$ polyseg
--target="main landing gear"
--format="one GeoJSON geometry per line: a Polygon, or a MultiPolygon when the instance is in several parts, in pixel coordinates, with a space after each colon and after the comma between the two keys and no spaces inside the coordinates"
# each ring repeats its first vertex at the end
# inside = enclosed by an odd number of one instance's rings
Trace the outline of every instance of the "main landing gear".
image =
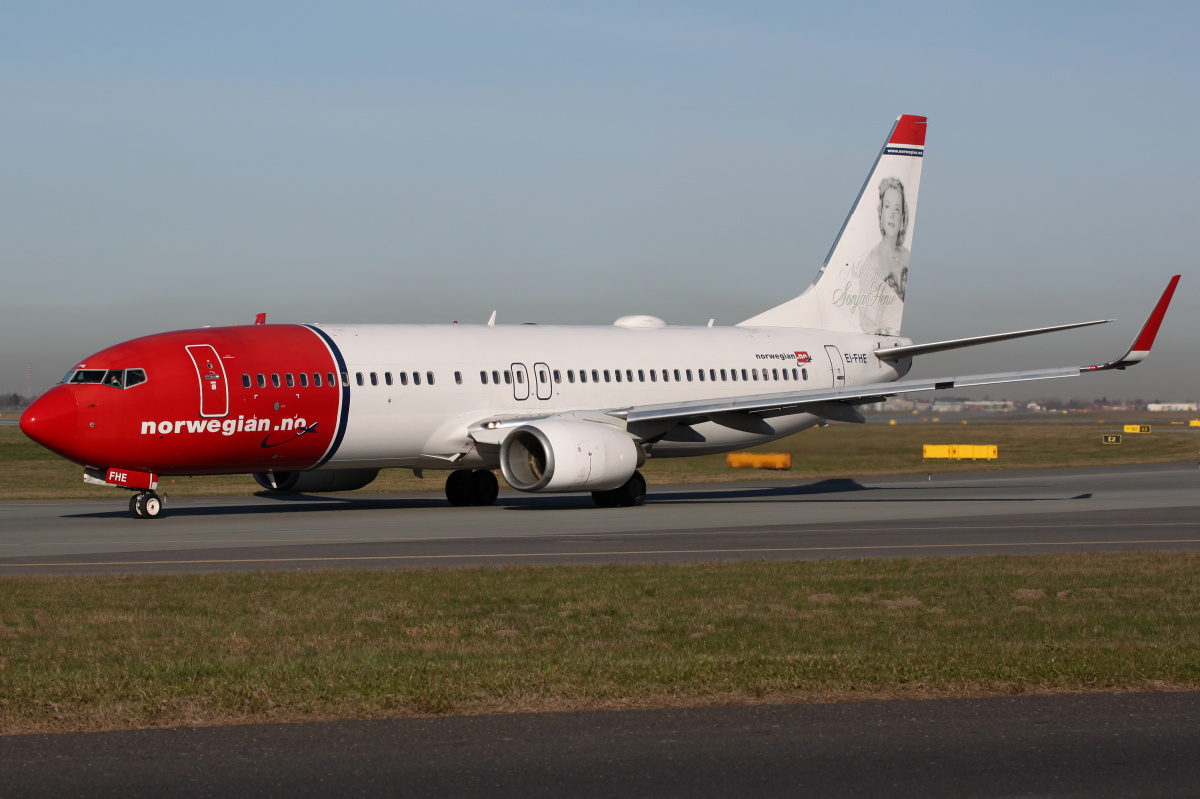
{"type": "Polygon", "coordinates": [[[137,519],[152,519],[157,518],[161,515],[163,508],[163,499],[153,491],[143,491],[135,494],[130,498],[129,507],[130,515],[137,519]]]}
{"type": "Polygon", "coordinates": [[[484,469],[474,470],[461,469],[453,472],[447,478],[445,489],[447,499],[453,506],[490,506],[497,500],[499,488],[497,479],[492,471],[484,469]]]}
{"type": "Polygon", "coordinates": [[[615,489],[592,492],[592,496],[596,505],[600,507],[626,507],[641,506],[644,502],[646,491],[646,481],[639,471],[635,471],[626,483],[615,489]]]}

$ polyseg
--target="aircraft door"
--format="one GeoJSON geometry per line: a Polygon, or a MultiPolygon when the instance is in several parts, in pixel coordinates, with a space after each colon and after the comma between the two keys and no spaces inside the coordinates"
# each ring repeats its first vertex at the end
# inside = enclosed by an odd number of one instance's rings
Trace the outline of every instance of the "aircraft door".
{"type": "Polygon", "coordinates": [[[200,387],[200,416],[204,418],[214,418],[228,416],[229,406],[229,392],[223,362],[212,345],[187,345],[186,349],[196,369],[200,387]]]}
{"type": "Polygon", "coordinates": [[[524,364],[518,363],[512,363],[511,368],[513,375],[513,381],[512,385],[515,399],[521,401],[528,399],[530,395],[529,378],[528,372],[524,364]]]}
{"type": "Polygon", "coordinates": [[[551,398],[553,394],[553,388],[551,371],[545,363],[535,363],[533,370],[535,383],[536,395],[539,400],[546,400],[551,398]]]}
{"type": "Polygon", "coordinates": [[[844,361],[842,355],[837,347],[833,345],[826,345],[825,348],[830,361],[833,378],[833,387],[837,388],[844,387],[846,377],[844,361]]]}

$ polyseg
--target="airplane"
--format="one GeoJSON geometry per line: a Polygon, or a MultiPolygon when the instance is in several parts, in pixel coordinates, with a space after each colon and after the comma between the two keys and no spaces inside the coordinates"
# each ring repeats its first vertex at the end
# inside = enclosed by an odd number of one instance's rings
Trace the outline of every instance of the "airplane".
{"type": "Polygon", "coordinates": [[[590,492],[599,507],[642,505],[647,485],[639,470],[647,459],[719,453],[761,444],[831,421],[863,423],[860,406],[911,393],[1076,376],[1131,366],[1148,356],[1178,281],[1174,275],[1126,354],[1102,364],[904,381],[916,356],[1109,322],[1105,319],[928,343],[916,343],[900,335],[926,137],[927,118],[905,114],[896,119],[813,283],[799,295],[733,326],[675,326],[649,315],[622,316],[611,325],[559,326],[484,324],[473,325],[267,324],[261,313],[254,325],[173,331],[122,342],[85,358],[23,413],[19,426],[33,441],[82,466],[85,483],[130,489],[129,515],[142,520],[162,516],[161,476],[249,473],[268,491],[325,493],[363,488],[386,468],[449,471],[444,490],[450,505],[492,505],[498,497],[497,468],[511,487],[527,493],[590,492]]]}

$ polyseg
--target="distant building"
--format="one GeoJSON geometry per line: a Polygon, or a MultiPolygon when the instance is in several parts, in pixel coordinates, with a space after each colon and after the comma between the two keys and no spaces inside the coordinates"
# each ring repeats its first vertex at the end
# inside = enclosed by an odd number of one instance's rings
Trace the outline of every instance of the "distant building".
{"type": "Polygon", "coordinates": [[[1150,403],[1146,405],[1147,412],[1179,412],[1196,411],[1200,410],[1200,404],[1193,402],[1179,402],[1175,403],[1150,403]]]}

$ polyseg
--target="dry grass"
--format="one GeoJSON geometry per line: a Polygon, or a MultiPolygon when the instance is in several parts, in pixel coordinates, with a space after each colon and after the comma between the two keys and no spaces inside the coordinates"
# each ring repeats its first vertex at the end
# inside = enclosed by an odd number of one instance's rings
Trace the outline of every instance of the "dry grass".
{"type": "MultiPolygon", "coordinates": [[[[1102,433],[1121,432],[1121,418],[1112,416],[1102,422],[1075,416],[1064,422],[1043,414],[1023,420],[1000,417],[984,422],[887,425],[888,416],[873,417],[867,425],[837,424],[807,431],[753,450],[792,453],[793,469],[787,472],[728,468],[723,455],[692,458],[650,460],[642,471],[651,485],[726,481],[845,477],[932,472],[936,473],[1083,466],[1115,465],[1200,460],[1200,435],[1189,427],[1169,424],[1187,417],[1163,415],[1154,421],[1154,432],[1147,435],[1125,435],[1122,445],[1103,445],[1102,433]],[[994,461],[921,461],[922,445],[926,443],[998,444],[1001,459],[994,461]]],[[[0,426],[0,499],[112,498],[112,489],[82,484],[82,468],[55,456],[27,439],[16,426],[0,426]]],[[[164,478],[162,489],[175,496],[246,496],[261,490],[249,475],[164,478]]],[[[442,492],[444,474],[427,471],[425,480],[416,478],[410,470],[385,470],[363,493],[442,492]]]]}
{"type": "Polygon", "coordinates": [[[1200,556],[1125,554],[942,559],[389,571],[79,578],[12,578],[0,580],[0,732],[57,731],[410,715],[692,705],[771,701],[1125,690],[1196,689],[1200,681],[1200,556]]]}

